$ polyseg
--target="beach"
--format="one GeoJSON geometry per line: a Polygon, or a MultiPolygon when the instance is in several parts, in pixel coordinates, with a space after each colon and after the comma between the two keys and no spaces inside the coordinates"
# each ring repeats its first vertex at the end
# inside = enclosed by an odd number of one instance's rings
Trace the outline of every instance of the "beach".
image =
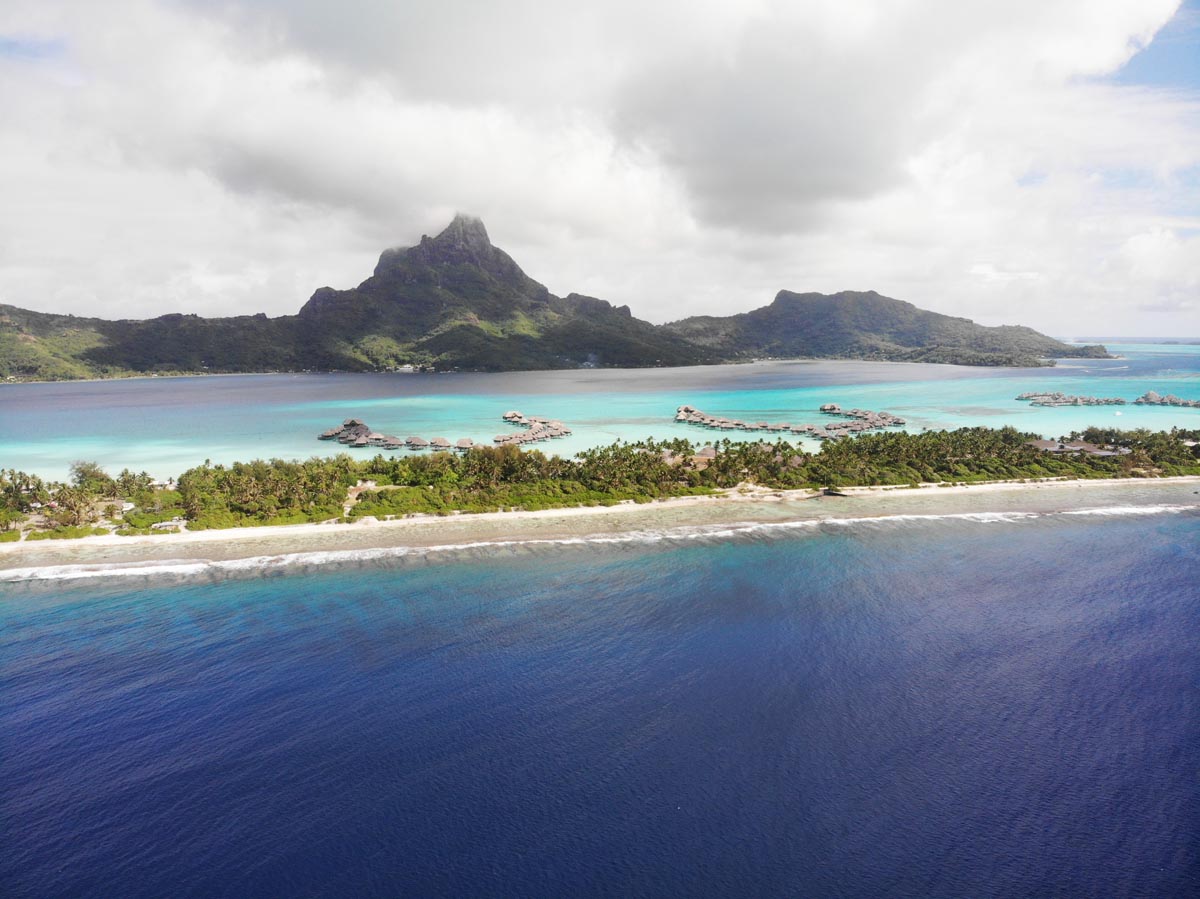
{"type": "Polygon", "coordinates": [[[1011,516],[1093,513],[1115,514],[1200,507],[1200,476],[1153,479],[1056,480],[911,487],[847,487],[841,497],[810,490],[779,490],[747,485],[707,496],[669,498],[650,503],[438,516],[418,515],[383,521],[370,518],[355,522],[243,528],[134,536],[95,536],[71,540],[0,543],[0,581],[87,577],[107,572],[200,574],[208,564],[249,571],[293,565],[367,561],[387,556],[423,556],[475,548],[594,542],[681,540],[750,534],[768,529],[828,526],[859,519],[956,518],[985,522],[1011,516]]]}
{"type": "Polygon", "coordinates": [[[0,865],[6,895],[228,895],[365,895],[1195,895],[1196,660],[1200,657],[1200,484],[1192,479],[883,490],[838,497],[767,493],[597,509],[411,519],[389,523],[208,532],[125,541],[123,537],[8,545],[0,557],[0,650],[5,660],[4,815],[17,822],[0,865]]]}

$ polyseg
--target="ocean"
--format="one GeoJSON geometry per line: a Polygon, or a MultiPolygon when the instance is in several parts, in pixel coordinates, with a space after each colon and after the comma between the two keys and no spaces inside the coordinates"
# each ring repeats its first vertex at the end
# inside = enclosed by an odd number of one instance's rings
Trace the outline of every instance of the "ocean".
{"type": "Polygon", "coordinates": [[[1185,502],[1058,512],[900,516],[612,541],[473,547],[305,565],[0,584],[0,894],[13,897],[526,896],[1197,896],[1200,881],[1200,498],[1185,502]]]}
{"type": "MultiPolygon", "coordinates": [[[[1036,369],[968,368],[942,365],[840,361],[801,361],[670,369],[588,370],[494,374],[285,374],[0,385],[0,467],[29,471],[48,478],[65,478],[74,460],[93,460],[115,473],[126,467],[166,479],[202,462],[227,463],[255,458],[302,458],[348,451],[342,445],[315,440],[317,433],[354,416],[383,432],[400,436],[468,438],[490,445],[495,435],[515,430],[500,419],[510,409],[564,421],[574,435],[538,447],[564,455],[626,439],[683,437],[700,443],[719,435],[673,420],[678,405],[691,404],[711,414],[754,421],[820,424],[819,406],[831,402],[904,416],[909,430],[1011,425],[1049,438],[1098,424],[1132,428],[1200,427],[1200,409],[1137,406],[1036,408],[1014,398],[1033,389],[1132,400],[1150,390],[1200,400],[1200,344],[1109,344],[1121,358],[1109,360],[1060,360],[1058,367],[1036,369]]],[[[761,440],[762,433],[733,433],[732,439],[761,440]]]]}
{"type": "MultiPolygon", "coordinates": [[[[284,529],[235,544],[164,542],[149,547],[29,546],[0,564],[0,895],[11,897],[672,896],[1195,897],[1200,885],[1200,484],[1184,482],[1012,490],[908,491],[858,498],[619,509],[600,517],[418,521],[407,540],[384,528],[342,529],[299,546],[284,529]]],[[[314,434],[350,415],[391,433],[490,439],[508,408],[563,419],[576,434],[545,448],[565,453],[622,438],[710,435],[670,420],[682,402],[736,418],[807,421],[825,401],[903,414],[910,428],[1010,424],[1052,437],[1093,424],[1200,427],[1200,410],[1144,407],[1033,409],[1013,397],[1034,388],[1131,399],[1150,389],[1200,399],[1200,346],[1126,345],[1117,360],[1075,360],[1047,370],[987,370],[849,362],[775,363],[710,368],[468,375],[273,375],[0,386],[0,465],[60,478],[75,458],[171,476],[198,462],[337,452],[314,434]]]]}

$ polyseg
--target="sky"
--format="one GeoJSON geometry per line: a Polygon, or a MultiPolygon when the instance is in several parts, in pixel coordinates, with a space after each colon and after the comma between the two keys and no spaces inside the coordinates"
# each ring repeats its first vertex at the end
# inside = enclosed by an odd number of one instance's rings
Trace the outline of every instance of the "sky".
{"type": "Polygon", "coordinates": [[[439,232],[457,211],[482,217],[494,242],[554,293],[599,296],[654,322],[745,311],[769,303],[777,291],[871,290],[986,324],[1026,324],[1061,337],[1086,334],[1200,336],[1200,0],[791,0],[605,0],[573,2],[451,0],[6,0],[0,7],[0,302],[45,311],[130,319],[183,311],[207,315],[294,313],[319,286],[353,287],[370,274],[381,251],[439,232]]]}

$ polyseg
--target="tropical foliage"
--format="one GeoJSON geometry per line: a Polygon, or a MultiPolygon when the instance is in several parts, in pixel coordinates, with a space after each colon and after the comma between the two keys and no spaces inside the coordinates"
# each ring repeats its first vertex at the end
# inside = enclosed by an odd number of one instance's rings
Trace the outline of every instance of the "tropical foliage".
{"type": "Polygon", "coordinates": [[[190,530],[379,517],[610,504],[712,492],[748,483],[774,489],[974,482],[1012,479],[1143,477],[1200,474],[1199,432],[1092,429],[1063,438],[1111,448],[1105,456],[1073,451],[1046,452],[1031,444],[1035,436],[1010,428],[974,428],[920,433],[882,432],[826,442],[816,454],[788,442],[722,442],[705,454],[687,440],[624,442],[585,451],[572,460],[510,446],[473,448],[467,452],[377,456],[360,461],[344,455],[297,462],[277,459],[219,466],[208,462],[184,472],[172,488],[153,484],[148,474],[124,470],[114,478],[93,462],[75,462],[70,483],[45,483],[35,476],[12,470],[0,472],[0,532],[32,528],[31,539],[88,535],[104,520],[120,534],[160,533],[184,520],[190,530]]]}

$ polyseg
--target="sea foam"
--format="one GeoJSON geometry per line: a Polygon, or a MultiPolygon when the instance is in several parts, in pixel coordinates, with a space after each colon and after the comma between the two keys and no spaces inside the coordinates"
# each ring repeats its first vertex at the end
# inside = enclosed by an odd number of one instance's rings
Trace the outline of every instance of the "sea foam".
{"type": "Polygon", "coordinates": [[[1115,517],[1175,514],[1200,511],[1200,504],[1111,506],[1065,511],[1034,512],[1016,511],[811,518],[769,522],[740,522],[634,530],[623,532],[460,542],[420,546],[404,546],[302,551],[225,560],[194,560],[174,559],[151,562],[101,563],[20,567],[0,570],[0,583],[121,578],[163,578],[181,580],[212,580],[256,575],[289,569],[425,560],[429,558],[528,551],[557,547],[714,543],[739,540],[769,539],[799,534],[882,528],[952,521],[985,525],[1009,525],[1058,517],[1115,517]]]}

